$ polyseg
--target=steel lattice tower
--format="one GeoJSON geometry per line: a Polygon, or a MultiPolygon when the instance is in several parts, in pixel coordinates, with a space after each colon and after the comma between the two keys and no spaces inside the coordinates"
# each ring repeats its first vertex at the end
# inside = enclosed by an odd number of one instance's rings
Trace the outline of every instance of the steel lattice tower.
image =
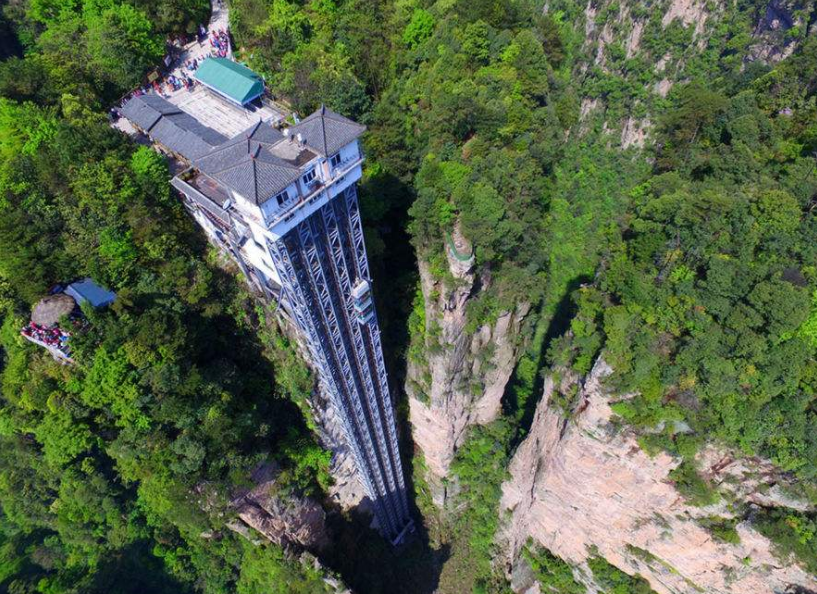
{"type": "Polygon", "coordinates": [[[370,278],[355,185],[351,185],[277,241],[268,244],[282,282],[282,296],[304,336],[322,388],[340,415],[365,488],[375,507],[375,512],[382,530],[397,541],[411,523],[392,407],[376,315],[361,315],[359,298],[353,295],[353,288],[368,285],[370,278]]]}
{"type": "Polygon", "coordinates": [[[165,150],[191,166],[170,182],[185,196],[185,204],[214,244],[233,257],[245,275],[268,299],[281,305],[280,311],[297,327],[317,373],[319,386],[342,424],[345,440],[354,457],[361,483],[371,501],[381,532],[396,544],[413,528],[398,445],[396,425],[381,344],[380,332],[371,294],[371,281],[355,184],[361,178],[363,157],[358,139],[366,128],[323,107],[291,128],[280,130],[261,120],[241,134],[228,139],[161,98],[149,95],[132,98],[123,108],[126,117],[165,150]]]}

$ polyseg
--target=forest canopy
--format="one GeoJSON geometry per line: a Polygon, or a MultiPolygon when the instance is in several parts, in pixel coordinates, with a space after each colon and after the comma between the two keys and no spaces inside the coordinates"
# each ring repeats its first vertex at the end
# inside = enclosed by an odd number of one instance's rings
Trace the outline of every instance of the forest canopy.
{"type": "MultiPolygon", "coordinates": [[[[471,331],[523,303],[531,309],[501,420],[473,431],[452,464],[458,517],[433,528],[452,544],[440,591],[504,592],[507,584],[493,561],[501,490],[510,457],[529,427],[544,373],[571,371],[582,378],[601,355],[614,369],[610,387],[635,397],[615,404],[616,422],[635,429],[645,450],[670,452],[681,463],[671,478],[690,500],[706,505],[713,497],[695,467],[695,455],[709,442],[768,459],[796,485],[797,496],[817,502],[817,43],[807,29],[785,32],[794,52],[778,64],[754,59],[750,43],[763,2],[747,0],[727,6],[705,47],[693,46],[694,26],[670,22],[649,2],[636,3],[631,17],[643,20],[641,52],[631,52],[615,35],[601,58],[584,39],[621,7],[614,2],[585,23],[586,2],[521,0],[234,0],[228,4],[236,55],[264,76],[271,92],[302,115],[323,104],[366,124],[366,171],[359,191],[375,278],[389,277],[378,304],[390,359],[422,361],[435,336],[417,280],[415,256],[446,289],[455,285],[445,252],[455,232],[467,238],[482,285],[467,311],[471,331]],[[639,145],[623,132],[647,121],[639,145]],[[659,73],[655,63],[672,54],[685,56],[659,73]]],[[[110,592],[256,592],[262,583],[274,592],[324,592],[322,574],[300,565],[276,545],[254,546],[226,528],[231,493],[263,462],[282,468],[282,489],[292,494],[325,495],[330,454],[316,444],[305,403],[314,386],[304,362],[207,245],[172,192],[167,161],[110,128],[105,113],[161,62],[167,37],[193,33],[211,12],[203,0],[27,0],[4,4],[0,18],[0,448],[0,588],[16,594],[110,592]],[[18,335],[32,305],[56,283],[86,276],[117,292],[117,302],[106,310],[86,312],[90,329],[73,343],[77,365],[63,368],[18,335]]],[[[754,518],[759,531],[812,568],[816,543],[813,514],[768,512],[754,518]]],[[[335,556],[361,591],[411,590],[386,567],[359,571],[368,560],[357,540],[335,556]]],[[[570,593],[581,591],[568,564],[543,549],[526,552],[539,579],[570,593]]],[[[644,581],[594,556],[589,566],[603,590],[649,591],[644,581]]],[[[414,479],[419,509],[430,511],[418,455],[414,479]]],[[[407,554],[399,569],[414,577],[421,562],[407,554]]],[[[576,404],[569,393],[556,402],[569,417],[576,404]]],[[[716,526],[721,537],[734,538],[734,526],[716,526]]]]}

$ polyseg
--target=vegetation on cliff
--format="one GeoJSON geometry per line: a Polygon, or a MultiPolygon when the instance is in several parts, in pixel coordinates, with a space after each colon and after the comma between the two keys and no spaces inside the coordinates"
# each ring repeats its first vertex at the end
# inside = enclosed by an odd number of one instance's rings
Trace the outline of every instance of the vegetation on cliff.
{"type": "MultiPolygon", "coordinates": [[[[443,249],[456,221],[473,248],[483,285],[468,306],[473,329],[523,301],[535,305],[535,329],[509,387],[503,419],[473,432],[453,465],[456,517],[437,524],[438,554],[400,559],[405,575],[433,563],[442,592],[504,591],[504,579],[492,562],[500,489],[507,459],[529,424],[545,365],[568,367],[584,375],[602,350],[615,370],[615,387],[637,396],[614,407],[621,420],[641,430],[644,448],[663,448],[685,460],[672,477],[687,497],[705,505],[718,498],[694,468],[695,453],[709,440],[768,458],[798,479],[802,494],[816,500],[817,460],[817,227],[815,223],[817,46],[806,25],[781,31],[780,45],[795,53],[775,67],[756,59],[755,34],[768,2],[748,0],[716,8],[697,32],[694,21],[664,20],[669,1],[583,3],[551,0],[547,13],[533,0],[337,0],[233,0],[230,23],[241,57],[266,76],[271,89],[305,113],[322,102],[369,125],[367,174],[360,192],[375,278],[389,277],[376,294],[391,362],[403,357],[407,330],[416,335],[428,328],[407,239],[438,278],[451,282],[443,249]],[[653,141],[638,149],[650,121],[653,141]]],[[[233,280],[205,255],[203,243],[170,193],[166,164],[148,149],[135,149],[110,129],[101,113],[162,58],[164,35],[192,30],[209,13],[206,1],[29,0],[4,5],[0,32],[13,31],[18,42],[0,45],[0,51],[23,53],[0,62],[0,294],[3,355],[0,425],[0,586],[15,592],[167,591],[248,592],[265,582],[291,592],[321,589],[320,576],[288,561],[276,547],[252,548],[223,527],[226,496],[258,462],[271,458],[283,465],[290,489],[318,493],[327,483],[327,455],[316,447],[301,412],[311,381],[284,338],[256,330],[257,316],[233,280]],[[119,292],[115,307],[90,315],[92,331],[76,342],[77,366],[63,369],[20,340],[16,333],[26,309],[55,282],[87,274],[119,292]]],[[[758,529],[814,570],[814,515],[783,512],[753,517],[758,529]]],[[[597,582],[612,592],[646,587],[597,558],[589,564],[597,582]]],[[[529,558],[540,577],[573,594],[562,562],[540,551],[529,558]]],[[[417,587],[371,562],[372,574],[358,579],[372,593],[417,587]]],[[[712,520],[709,529],[725,541],[735,538],[730,526],[712,520]]],[[[553,400],[569,414],[575,404],[568,393],[553,400]]],[[[422,339],[406,355],[424,361],[422,339]]],[[[367,548],[343,543],[362,560],[367,548]]]]}
{"type": "Polygon", "coordinates": [[[817,478],[817,416],[814,409],[815,342],[813,335],[815,276],[814,238],[817,228],[811,209],[817,184],[813,152],[817,144],[812,92],[817,44],[809,42],[801,53],[731,94],[693,84],[678,90],[675,109],[668,111],[659,124],[655,173],[629,193],[630,206],[608,248],[609,254],[595,287],[583,290],[570,353],[582,371],[588,355],[604,348],[620,392],[638,392],[636,398],[616,406],[616,413],[640,427],[664,427],[663,432],[643,438],[689,459],[704,440],[717,440],[737,448],[748,455],[762,455],[808,482],[817,478]]]}
{"type": "MultiPolygon", "coordinates": [[[[775,68],[755,59],[767,3],[758,1],[713,8],[700,31],[695,18],[664,21],[670,2],[585,4],[567,1],[550,2],[545,15],[534,2],[458,1],[432,4],[380,2],[363,17],[359,5],[289,4],[265,21],[274,45],[240,32],[250,57],[303,109],[317,101],[322,82],[354,77],[353,89],[365,89],[372,105],[340,95],[334,105],[369,121],[368,151],[379,173],[404,182],[402,198],[412,198],[410,231],[415,248],[435,276],[453,284],[443,250],[455,222],[474,247],[477,270],[488,280],[469,305],[470,328],[491,322],[522,300],[538,304],[539,325],[509,388],[503,432],[476,430],[454,465],[452,478],[461,495],[452,505],[466,521],[448,523],[454,565],[461,559],[475,588],[490,585],[491,533],[499,498],[485,492],[493,472],[480,475],[471,451],[510,452],[530,421],[543,364],[571,366],[583,375],[603,348],[616,371],[617,388],[640,395],[615,407],[623,420],[642,428],[664,427],[662,432],[644,435],[644,447],[664,447],[687,460],[674,476],[679,486],[702,505],[718,498],[696,472],[693,456],[703,442],[714,440],[771,458],[782,469],[798,473],[807,492],[815,456],[813,273],[814,221],[810,214],[817,178],[814,174],[814,40],[808,37],[808,13],[798,17],[806,26],[780,32],[779,49],[798,47],[794,56],[775,68]],[[625,128],[651,125],[653,143],[637,154],[625,128]],[[363,49],[349,15],[379,29],[363,49]]],[[[415,308],[410,320],[414,336],[435,325],[415,308]]],[[[413,340],[409,356],[422,364],[424,340],[413,340]]],[[[565,394],[557,402],[568,412],[574,404],[565,394]]]]}
{"type": "Polygon", "coordinates": [[[279,375],[251,327],[256,315],[233,277],[207,256],[205,244],[168,186],[169,173],[164,158],[146,147],[137,148],[109,126],[99,108],[139,79],[163,54],[162,28],[180,29],[180,18],[196,22],[209,12],[206,4],[53,3],[32,1],[21,15],[19,5],[7,6],[27,53],[0,63],[0,250],[2,389],[0,404],[0,547],[0,589],[17,593],[251,591],[259,581],[275,577],[280,592],[323,591],[322,577],[286,559],[277,547],[248,547],[225,526],[231,489],[246,482],[256,464],[275,459],[290,490],[319,490],[326,481],[327,459],[314,442],[295,403],[312,384],[299,376],[297,358],[272,360],[288,367],[279,375]],[[55,283],[88,275],[117,292],[117,302],[107,310],[88,311],[89,331],[71,339],[76,365],[62,367],[18,335],[31,305],[55,283]]]}

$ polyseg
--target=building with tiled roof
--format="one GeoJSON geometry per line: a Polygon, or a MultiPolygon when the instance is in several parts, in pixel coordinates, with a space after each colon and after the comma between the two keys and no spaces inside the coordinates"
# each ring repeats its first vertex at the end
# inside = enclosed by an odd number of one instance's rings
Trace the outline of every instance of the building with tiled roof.
{"type": "MultiPolygon", "coordinates": [[[[331,418],[339,423],[381,532],[396,544],[413,530],[397,439],[395,420],[382,351],[356,189],[362,174],[363,157],[359,140],[365,127],[323,107],[289,128],[278,129],[268,122],[260,121],[240,133],[186,159],[190,166],[170,182],[184,197],[185,205],[216,246],[230,256],[250,281],[284,319],[295,327],[314,369],[331,418]]],[[[136,105],[131,112],[135,125],[156,131],[155,114],[136,105]]],[[[159,122],[169,115],[160,111],[159,122]]]]}
{"type": "Polygon", "coordinates": [[[121,112],[134,126],[168,151],[190,161],[210,151],[227,140],[224,136],[204,125],[187,113],[158,95],[146,94],[130,98],[121,108],[121,112]]]}
{"type": "Polygon", "coordinates": [[[359,136],[365,131],[365,126],[356,123],[323,106],[319,110],[309,116],[293,127],[292,132],[301,135],[305,144],[324,157],[328,157],[336,153],[359,136]]]}

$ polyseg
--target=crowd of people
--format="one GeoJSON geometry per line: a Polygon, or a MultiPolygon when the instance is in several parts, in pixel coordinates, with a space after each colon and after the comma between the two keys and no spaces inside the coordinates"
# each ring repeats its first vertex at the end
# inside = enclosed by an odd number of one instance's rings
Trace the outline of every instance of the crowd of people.
{"type": "Polygon", "coordinates": [[[210,44],[214,49],[214,55],[218,57],[227,57],[230,49],[230,42],[229,37],[224,29],[221,29],[217,31],[212,31],[209,38],[210,44]]]}
{"type": "MultiPolygon", "coordinates": [[[[198,83],[192,76],[204,60],[208,57],[205,53],[200,56],[188,59],[182,63],[178,73],[173,74],[173,62],[171,62],[171,72],[164,79],[158,78],[126,95],[120,102],[120,107],[133,97],[153,92],[168,99],[170,94],[183,88],[191,91],[198,83]]],[[[223,29],[212,31],[208,34],[207,30],[201,25],[197,40],[200,45],[207,39],[211,47],[209,57],[227,57],[230,49],[230,41],[228,33],[223,29]]],[[[170,53],[172,54],[177,44],[186,44],[187,40],[184,36],[171,41],[170,53]]],[[[111,115],[118,118],[119,112],[115,109],[111,109],[111,115]]]]}
{"type": "Polygon", "coordinates": [[[58,350],[67,357],[71,356],[68,344],[71,334],[63,330],[57,326],[47,327],[42,326],[30,321],[26,326],[22,328],[21,333],[26,337],[37,341],[58,350]]]}
{"type": "Polygon", "coordinates": [[[183,87],[189,91],[197,82],[185,73],[184,72],[180,78],[172,74],[167,77],[165,83],[169,90],[178,90],[183,87]]]}

